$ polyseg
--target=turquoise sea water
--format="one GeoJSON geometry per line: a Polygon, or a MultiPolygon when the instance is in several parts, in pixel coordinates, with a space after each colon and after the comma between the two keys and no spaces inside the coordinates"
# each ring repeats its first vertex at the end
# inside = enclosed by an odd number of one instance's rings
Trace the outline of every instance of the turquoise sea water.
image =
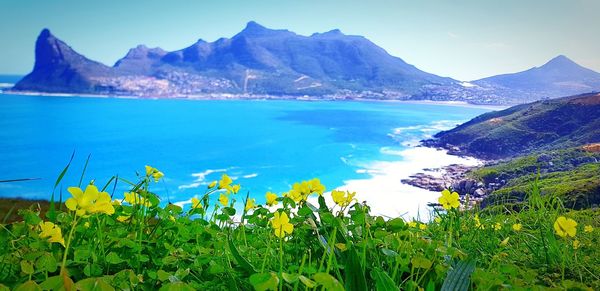
{"type": "MultiPolygon", "coordinates": [[[[287,191],[293,182],[318,177],[329,189],[343,185],[345,179],[368,178],[368,174],[357,171],[371,161],[392,161],[400,158],[390,153],[407,147],[403,143],[412,142],[490,110],[482,108],[391,102],[319,102],[297,101],[214,101],[32,96],[0,94],[0,180],[27,178],[41,178],[34,181],[0,183],[0,196],[49,199],[56,178],[75,150],[75,160],[58,190],[78,183],[87,155],[92,155],[84,179],[84,184],[94,179],[97,185],[104,185],[111,176],[117,175],[133,181],[136,171],[142,173],[146,164],[154,166],[165,173],[165,180],[152,186],[164,201],[184,201],[203,193],[207,182],[218,179],[224,171],[242,184],[244,195],[246,190],[261,203],[267,190],[278,192],[287,191]]],[[[121,195],[127,186],[121,183],[114,195],[121,195]]]]}

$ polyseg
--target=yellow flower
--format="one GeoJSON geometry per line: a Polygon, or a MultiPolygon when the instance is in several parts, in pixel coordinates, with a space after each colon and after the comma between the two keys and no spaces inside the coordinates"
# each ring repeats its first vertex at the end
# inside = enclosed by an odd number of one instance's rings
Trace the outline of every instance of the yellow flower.
{"type": "Polygon", "coordinates": [[[212,181],[208,186],[209,190],[210,188],[214,188],[216,186],[217,182],[218,181],[212,181]]]}
{"type": "Polygon", "coordinates": [[[162,178],[165,175],[162,172],[158,171],[156,172],[153,174],[152,173],[152,177],[153,177],[155,182],[159,182],[157,181],[162,178]]]}
{"type": "Polygon", "coordinates": [[[290,198],[297,203],[304,200],[304,197],[301,192],[293,189],[289,191],[287,195],[288,195],[289,199],[290,198]]]}
{"type": "Polygon", "coordinates": [[[228,205],[229,201],[229,200],[228,196],[224,194],[220,194],[219,201],[224,207],[228,205]]]}
{"type": "Polygon", "coordinates": [[[419,229],[421,230],[425,230],[427,227],[427,225],[425,224],[419,224],[419,229]]]}
{"type": "Polygon", "coordinates": [[[125,192],[124,195],[124,201],[130,204],[131,205],[141,205],[147,207],[151,207],[152,203],[148,200],[143,197],[139,194],[135,192],[125,192]]]}
{"type": "Polygon", "coordinates": [[[577,222],[571,218],[567,218],[563,216],[559,216],[556,220],[554,224],[554,227],[556,234],[562,237],[570,236],[571,237],[575,237],[577,229],[576,230],[577,222]]]}
{"type": "Polygon", "coordinates": [[[95,213],[103,213],[111,215],[115,211],[109,194],[105,192],[99,192],[96,186],[92,185],[88,185],[85,190],[85,192],[78,187],[69,187],[68,190],[73,197],[67,199],[65,203],[66,207],[72,211],[75,211],[78,216],[84,216],[95,213]]]}
{"type": "Polygon", "coordinates": [[[476,228],[485,229],[484,225],[482,224],[481,224],[478,214],[475,214],[475,215],[474,219],[476,224],[476,228]]]}
{"type": "Polygon", "coordinates": [[[152,177],[156,183],[157,181],[165,175],[157,169],[147,165],[145,167],[146,173],[146,177],[152,177]]]}
{"type": "Polygon", "coordinates": [[[412,222],[408,222],[408,226],[412,228],[416,228],[417,227],[417,223],[414,221],[410,221],[412,222]]]}
{"type": "Polygon", "coordinates": [[[232,188],[232,192],[235,194],[237,194],[239,191],[241,187],[238,183],[236,186],[235,184],[232,188]]]}
{"type": "Polygon", "coordinates": [[[589,225],[586,225],[584,228],[584,232],[589,233],[593,232],[594,229],[593,226],[589,225]]]}
{"type": "Polygon", "coordinates": [[[522,228],[522,224],[518,223],[512,225],[512,229],[517,232],[521,230],[522,228]]]}
{"type": "Polygon", "coordinates": [[[223,174],[220,181],[219,182],[218,189],[226,189],[228,193],[232,191],[232,189],[230,185],[233,181],[232,180],[227,174],[223,174]]]}
{"type": "Polygon", "coordinates": [[[118,216],[117,219],[119,222],[124,222],[128,220],[129,220],[130,216],[126,216],[122,215],[123,216],[118,216]]]}
{"type": "Polygon", "coordinates": [[[267,192],[265,196],[266,197],[266,201],[267,205],[271,206],[276,205],[278,204],[277,197],[277,195],[271,192],[267,192]]]}
{"type": "Polygon", "coordinates": [[[450,191],[446,189],[445,190],[441,192],[442,196],[438,198],[438,202],[441,204],[444,209],[449,210],[454,208],[458,208],[460,206],[459,197],[459,193],[455,192],[450,193],[450,191]]]}
{"type": "Polygon", "coordinates": [[[495,223],[493,227],[495,231],[496,230],[497,231],[502,229],[502,225],[499,223],[495,223]]]}
{"type": "Polygon", "coordinates": [[[202,208],[203,207],[199,199],[198,199],[194,197],[191,199],[192,205],[192,209],[198,208],[202,208]]]}
{"type": "Polygon", "coordinates": [[[580,246],[580,241],[578,240],[574,240],[573,243],[573,247],[574,249],[578,249],[580,246]]]}
{"type": "Polygon", "coordinates": [[[113,206],[120,206],[121,204],[122,203],[118,200],[113,200],[112,202],[113,206]]]}
{"type": "Polygon", "coordinates": [[[333,201],[337,204],[342,207],[346,207],[347,206],[353,201],[354,197],[356,194],[355,192],[351,193],[349,191],[343,192],[344,191],[333,190],[331,193],[333,201]]]}
{"type": "Polygon", "coordinates": [[[501,240],[500,246],[506,246],[508,244],[510,237],[505,238],[502,242],[501,240]]]}
{"type": "Polygon", "coordinates": [[[272,226],[277,237],[282,238],[287,234],[291,234],[293,231],[293,226],[290,222],[289,224],[289,219],[286,213],[284,212],[280,213],[275,211],[273,219],[271,221],[272,226]]]}
{"type": "Polygon", "coordinates": [[[51,222],[40,222],[39,225],[41,231],[39,235],[41,239],[42,238],[48,238],[49,243],[56,242],[62,244],[64,247],[64,239],[62,235],[60,227],[57,226],[51,222]]]}
{"type": "Polygon", "coordinates": [[[299,183],[294,183],[290,192],[290,196],[294,201],[298,202],[302,201],[306,201],[309,195],[313,193],[317,193],[318,195],[322,195],[325,190],[325,186],[323,186],[318,178],[315,178],[309,181],[303,181],[299,183]]]}
{"type": "Polygon", "coordinates": [[[248,211],[254,208],[256,208],[255,200],[253,197],[252,199],[248,199],[245,206],[245,210],[248,211]]]}
{"type": "Polygon", "coordinates": [[[442,221],[440,217],[435,217],[434,220],[434,222],[439,223],[442,221]]]}
{"type": "Polygon", "coordinates": [[[321,184],[320,180],[318,178],[314,178],[308,182],[309,188],[311,193],[314,192],[319,193],[317,194],[322,195],[325,190],[326,190],[325,186],[321,184]]]}

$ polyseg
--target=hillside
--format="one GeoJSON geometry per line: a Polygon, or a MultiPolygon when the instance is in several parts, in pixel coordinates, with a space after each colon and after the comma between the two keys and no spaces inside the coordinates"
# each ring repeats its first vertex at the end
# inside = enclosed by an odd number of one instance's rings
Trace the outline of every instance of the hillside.
{"type": "Polygon", "coordinates": [[[585,146],[574,148],[547,151],[542,153],[532,154],[495,164],[482,167],[474,170],[468,174],[472,178],[482,182],[489,193],[482,202],[482,206],[498,204],[503,205],[507,203],[517,203],[523,201],[532,190],[532,183],[538,178],[538,186],[541,194],[559,198],[565,207],[578,209],[596,207],[600,204],[600,150],[585,146]]]}
{"type": "Polygon", "coordinates": [[[305,36],[286,30],[269,29],[255,22],[249,22],[243,30],[231,38],[222,38],[214,42],[200,40],[186,48],[170,52],[141,45],[130,50],[127,55],[111,67],[87,59],[45,29],[40,34],[36,43],[36,61],[33,71],[13,88],[18,91],[66,92],[108,94],[130,94],[144,96],[178,96],[215,93],[289,95],[317,95],[334,94],[366,96],[376,98],[389,98],[402,98],[422,92],[428,86],[456,86],[457,81],[424,72],[396,57],[390,55],[383,49],[362,36],[346,35],[337,30],[305,36]]]}
{"type": "Polygon", "coordinates": [[[457,154],[464,154],[486,159],[493,159],[506,158],[529,153],[535,151],[565,148],[592,143],[600,142],[600,94],[594,93],[541,101],[516,106],[500,111],[490,112],[479,116],[453,129],[436,134],[432,140],[423,141],[425,145],[443,147],[448,149],[457,154]]]}

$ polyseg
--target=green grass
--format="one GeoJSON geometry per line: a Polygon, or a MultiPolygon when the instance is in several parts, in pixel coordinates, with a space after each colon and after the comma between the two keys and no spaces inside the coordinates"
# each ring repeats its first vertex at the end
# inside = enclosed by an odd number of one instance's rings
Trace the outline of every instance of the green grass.
{"type": "Polygon", "coordinates": [[[523,200],[530,189],[533,181],[539,178],[539,187],[542,195],[553,195],[561,198],[566,207],[576,209],[595,207],[600,203],[600,163],[594,161],[600,160],[600,154],[586,151],[576,148],[564,149],[566,150],[547,151],[518,158],[492,166],[476,169],[468,174],[473,178],[488,183],[505,181],[505,185],[501,188],[492,192],[490,196],[485,199],[484,204],[501,204],[518,202],[523,200]],[[539,156],[545,156],[541,161],[539,156]]]}
{"type": "MultiPolygon", "coordinates": [[[[160,206],[158,197],[152,193],[153,176],[140,176],[132,182],[119,178],[119,183],[129,183],[131,190],[150,202],[151,206],[140,203],[113,205],[114,214],[96,213],[83,217],[65,208],[61,211],[50,207],[52,221],[61,231],[65,246],[40,236],[39,222],[50,220],[35,206],[19,209],[20,220],[0,226],[0,289],[31,290],[55,290],[75,287],[81,290],[111,290],[115,289],[148,290],[441,290],[560,289],[574,288],[600,290],[600,257],[596,249],[600,240],[600,210],[567,210],[558,197],[540,194],[539,186],[549,182],[531,182],[527,200],[517,212],[501,206],[483,209],[436,211],[431,221],[406,221],[401,218],[387,219],[372,215],[368,206],[354,201],[347,207],[326,205],[323,197],[310,190],[302,190],[319,199],[316,205],[282,196],[277,197],[279,210],[261,205],[243,212],[246,194],[230,194],[227,205],[220,205],[218,198],[224,190],[210,189],[201,197],[202,208],[186,209],[170,204],[160,206]],[[276,237],[272,222],[275,211],[288,214],[293,232],[283,238],[276,237]],[[559,216],[571,217],[578,223],[575,237],[560,237],[553,226],[559,216]],[[518,232],[512,228],[517,223],[523,226],[518,232]],[[596,228],[590,232],[583,231],[587,225],[596,228]]],[[[112,199],[123,200],[122,193],[112,199]]]]}

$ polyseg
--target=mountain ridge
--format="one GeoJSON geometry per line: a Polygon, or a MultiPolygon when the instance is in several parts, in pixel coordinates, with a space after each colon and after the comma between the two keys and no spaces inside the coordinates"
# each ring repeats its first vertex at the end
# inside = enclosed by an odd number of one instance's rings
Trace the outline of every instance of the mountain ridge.
{"type": "Polygon", "coordinates": [[[538,87],[526,88],[507,84],[507,80],[518,80],[517,85],[548,74],[531,75],[531,71],[547,71],[547,65],[517,73],[500,75],[472,81],[473,87],[463,86],[463,82],[425,72],[399,58],[392,55],[363,36],[347,35],[337,29],[304,36],[285,29],[271,29],[250,20],[244,29],[230,38],[221,38],[211,43],[200,39],[190,46],[172,52],[140,45],[129,50],[126,55],[110,66],[88,59],[56,37],[47,29],[43,29],[36,42],[36,58],[33,71],[16,84],[12,91],[30,91],[56,93],[77,93],[150,97],[189,97],[210,98],[216,95],[253,96],[276,98],[295,98],[310,96],[319,99],[373,99],[459,101],[480,104],[508,104],[567,95],[559,93],[566,87],[568,93],[581,93],[600,89],[600,74],[577,65],[564,56],[555,57],[559,72],[550,81],[558,84],[555,89],[544,80],[532,82],[538,87]],[[579,73],[567,72],[571,77],[561,75],[560,62],[573,63],[579,73]],[[598,86],[587,83],[594,83],[599,79],[598,86]]]}

